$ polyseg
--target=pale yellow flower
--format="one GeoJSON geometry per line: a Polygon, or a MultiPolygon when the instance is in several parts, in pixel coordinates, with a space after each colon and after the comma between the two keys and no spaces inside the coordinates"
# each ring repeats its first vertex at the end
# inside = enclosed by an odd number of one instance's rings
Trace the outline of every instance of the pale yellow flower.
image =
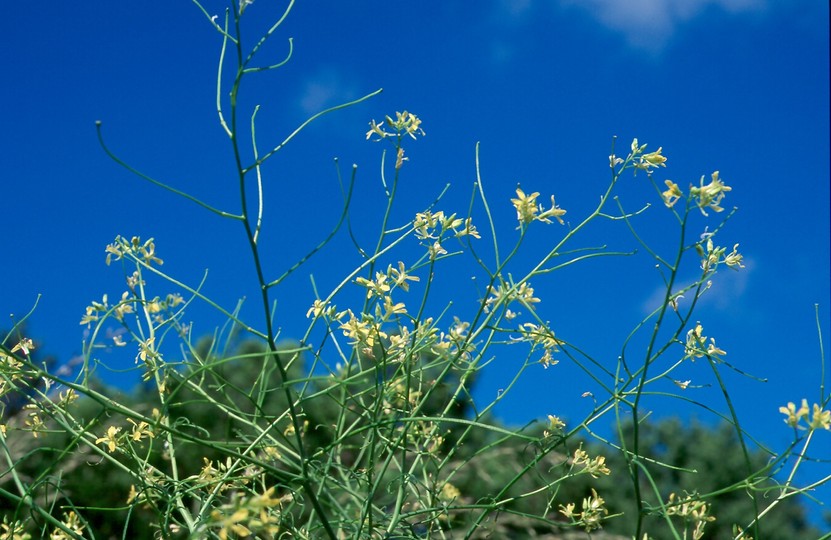
{"type": "MultiPolygon", "coordinates": [[[[73,511],[68,512],[70,513],[65,513],[62,523],[65,527],[74,533],[75,535],[82,536],[85,528],[85,526],[80,520],[79,516],[73,511]]],[[[64,530],[56,527],[50,535],[50,540],[69,540],[74,537],[69,534],[64,530]]]]}
{"type": "Polygon", "coordinates": [[[561,209],[556,205],[554,196],[553,195],[550,197],[551,203],[551,208],[547,210],[543,210],[542,204],[540,207],[541,213],[535,218],[539,221],[546,223],[551,223],[550,217],[555,218],[562,226],[564,222],[561,216],[566,214],[566,210],[561,209]]]}
{"type": "Polygon", "coordinates": [[[121,299],[119,303],[115,308],[113,312],[115,318],[119,321],[123,321],[124,315],[129,314],[134,312],[131,300],[130,300],[128,291],[125,291],[122,295],[121,299]]]}
{"type": "Polygon", "coordinates": [[[664,167],[667,160],[667,158],[662,155],[662,146],[658,150],[641,156],[641,160],[638,166],[644,169],[659,167],[664,167]]]}
{"type": "Polygon", "coordinates": [[[548,429],[554,432],[560,432],[566,425],[564,421],[557,416],[548,414],[548,418],[549,422],[548,429]]]}
{"type": "Polygon", "coordinates": [[[785,423],[792,427],[797,427],[802,418],[806,418],[809,413],[808,403],[806,399],[803,399],[800,407],[798,410],[793,402],[789,402],[786,407],[780,407],[779,412],[786,415],[785,423]]]}
{"type": "Polygon", "coordinates": [[[383,124],[378,124],[373,119],[370,123],[370,128],[366,135],[367,141],[374,135],[378,137],[378,140],[394,135],[408,135],[415,140],[416,135],[426,135],[421,126],[422,121],[414,114],[405,111],[403,112],[396,112],[396,118],[394,121],[390,116],[386,116],[385,121],[386,125],[394,131],[387,131],[383,128],[383,124]]]}
{"type": "Polygon", "coordinates": [[[435,239],[437,238],[434,233],[439,224],[444,220],[444,214],[441,210],[435,213],[428,211],[417,213],[414,220],[413,225],[416,237],[420,240],[435,239]]]}
{"type": "Polygon", "coordinates": [[[366,139],[369,140],[373,134],[380,138],[384,138],[389,134],[382,129],[381,125],[377,124],[375,120],[370,120],[370,130],[366,134],[366,139]]]}
{"type": "Polygon", "coordinates": [[[397,269],[390,265],[387,270],[387,274],[393,281],[396,287],[398,287],[405,291],[409,291],[409,285],[408,281],[419,282],[419,277],[411,275],[407,273],[403,262],[399,261],[397,269]]]}
{"type": "Polygon", "coordinates": [[[475,238],[480,239],[481,237],[476,228],[472,223],[472,218],[466,218],[464,222],[465,228],[455,234],[457,237],[466,236],[471,236],[475,238]]]}
{"type": "Polygon", "coordinates": [[[811,420],[808,426],[812,429],[820,429],[831,430],[831,411],[822,409],[819,404],[813,404],[811,420]]]}
{"type": "Polygon", "coordinates": [[[25,531],[25,526],[23,522],[19,521],[8,522],[8,516],[4,516],[3,521],[0,525],[0,540],[31,540],[31,535],[25,531]]]}
{"type": "Polygon", "coordinates": [[[359,319],[350,311],[348,321],[340,325],[340,328],[343,332],[344,336],[351,340],[352,345],[362,344],[369,348],[373,347],[379,338],[387,338],[386,333],[380,331],[375,323],[368,320],[363,320],[359,319]]]}
{"type": "Polygon", "coordinates": [[[22,338],[16,345],[12,347],[11,352],[14,353],[20,351],[22,352],[24,356],[29,356],[30,352],[35,349],[35,346],[32,339],[28,338],[22,338]]]}
{"type": "Polygon", "coordinates": [[[386,295],[390,290],[390,285],[387,283],[388,275],[380,271],[376,273],[374,281],[361,277],[356,278],[356,283],[366,288],[367,292],[366,297],[370,298],[374,296],[380,298],[386,295]]]}
{"type": "Polygon", "coordinates": [[[118,435],[122,428],[114,426],[110,426],[107,431],[106,436],[98,438],[95,442],[95,444],[106,444],[108,448],[109,453],[113,453],[118,446],[118,435]]]}
{"type": "Polygon", "coordinates": [[[605,502],[603,498],[599,496],[594,488],[591,488],[592,495],[583,499],[582,506],[582,510],[579,515],[575,511],[575,504],[560,505],[560,513],[570,519],[576,524],[583,526],[587,532],[601,528],[601,522],[604,516],[608,514],[608,510],[605,507],[605,502]]]}
{"type": "Polygon", "coordinates": [[[668,207],[672,207],[683,195],[682,191],[680,190],[679,186],[670,180],[665,180],[665,184],[668,189],[661,194],[665,205],[668,207]]]}
{"type": "Polygon", "coordinates": [[[323,300],[316,299],[313,304],[311,308],[307,311],[306,316],[309,319],[312,315],[316,318],[322,316],[327,305],[323,300]]]}
{"type": "Polygon", "coordinates": [[[134,425],[133,426],[130,436],[131,439],[136,442],[141,441],[144,437],[152,438],[156,437],[154,433],[147,422],[143,421],[137,423],[128,417],[127,421],[134,425]]]}
{"type": "Polygon", "coordinates": [[[739,244],[735,244],[733,248],[732,252],[724,257],[724,263],[729,267],[737,271],[741,268],[746,267],[742,264],[743,256],[737,252],[739,244]]]}
{"type": "Polygon", "coordinates": [[[692,186],[690,190],[690,195],[697,199],[697,203],[703,215],[707,216],[705,208],[709,207],[716,212],[720,212],[724,210],[719,205],[727,192],[733,189],[729,186],[725,185],[719,176],[719,170],[712,173],[710,182],[704,186],[704,175],[701,178],[699,187],[692,186]]]}
{"type": "Polygon", "coordinates": [[[447,254],[447,251],[443,247],[439,241],[435,241],[432,245],[428,247],[428,252],[432,261],[439,256],[447,254]]]}
{"type": "Polygon", "coordinates": [[[447,481],[442,487],[439,497],[440,500],[446,503],[452,502],[460,497],[461,493],[454,485],[447,481]]]}
{"type": "Polygon", "coordinates": [[[522,224],[527,224],[534,220],[538,211],[538,208],[536,204],[536,199],[539,195],[539,192],[536,192],[526,195],[522,189],[518,188],[516,190],[517,198],[511,199],[511,201],[516,209],[518,221],[522,224]]]}
{"type": "Polygon", "coordinates": [[[720,348],[716,346],[715,338],[710,338],[711,343],[707,346],[707,354],[711,356],[723,356],[727,355],[727,352],[720,348]]]}
{"type": "Polygon", "coordinates": [[[691,380],[682,381],[678,380],[673,380],[673,382],[683,390],[686,390],[691,382],[691,380]]]}
{"type": "Polygon", "coordinates": [[[404,303],[394,303],[390,296],[385,296],[383,300],[384,300],[383,308],[384,310],[383,319],[386,320],[390,317],[396,315],[402,314],[406,314],[406,307],[404,303]]]}

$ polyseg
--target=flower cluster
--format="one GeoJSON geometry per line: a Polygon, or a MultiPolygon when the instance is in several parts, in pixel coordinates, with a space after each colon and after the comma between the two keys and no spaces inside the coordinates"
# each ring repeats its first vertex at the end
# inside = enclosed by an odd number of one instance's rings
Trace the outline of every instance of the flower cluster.
{"type": "Polygon", "coordinates": [[[518,301],[527,308],[532,308],[532,304],[540,302],[540,299],[534,296],[534,290],[527,282],[523,282],[519,286],[506,284],[495,287],[491,292],[492,295],[486,300],[484,309],[486,313],[490,312],[493,308],[502,305],[506,305],[514,301],[518,301]]]}
{"type": "Polygon", "coordinates": [[[704,528],[707,523],[717,520],[714,516],[709,515],[710,509],[706,502],[702,501],[696,495],[689,495],[678,501],[675,493],[671,493],[667,502],[667,515],[682,517],[685,521],[693,523],[693,527],[692,536],[693,540],[700,540],[703,536],[704,528]]]}
{"type": "Polygon", "coordinates": [[[458,357],[469,358],[469,355],[476,346],[468,340],[468,331],[470,326],[470,322],[462,321],[454,315],[454,321],[447,333],[443,332],[438,332],[434,329],[428,332],[427,336],[432,344],[431,347],[431,352],[443,357],[453,356],[458,357]],[[458,354],[462,352],[461,356],[458,354]]]}
{"type": "Polygon", "coordinates": [[[415,139],[417,135],[425,136],[425,133],[421,126],[422,121],[414,114],[405,111],[403,112],[396,112],[396,119],[394,120],[389,116],[385,116],[385,121],[378,123],[374,120],[370,120],[370,128],[365,135],[368,141],[374,134],[380,140],[390,136],[402,136],[406,134],[415,139]],[[385,125],[394,131],[391,132],[384,129],[385,125]]]}
{"type": "Polygon", "coordinates": [[[281,518],[280,506],[292,496],[274,497],[275,487],[271,487],[264,492],[250,497],[241,497],[235,493],[230,502],[212,511],[210,515],[210,527],[217,530],[218,537],[223,540],[239,536],[244,537],[252,536],[265,537],[275,537],[280,530],[279,526],[281,518]]]}
{"type": "Polygon", "coordinates": [[[546,326],[541,326],[530,322],[519,325],[520,341],[526,341],[532,343],[533,347],[541,346],[545,352],[539,361],[545,369],[559,362],[553,358],[553,354],[559,351],[558,346],[563,343],[554,336],[554,332],[546,326]]]}
{"type": "Polygon", "coordinates": [[[704,176],[701,177],[699,187],[692,186],[690,189],[690,195],[697,200],[697,204],[703,215],[707,216],[705,209],[708,207],[716,212],[720,212],[724,209],[719,206],[726,193],[733,189],[729,186],[725,185],[719,177],[719,171],[716,171],[711,174],[711,180],[706,186],[704,183],[704,176]]]}
{"type": "Polygon", "coordinates": [[[49,537],[50,540],[68,540],[75,538],[82,537],[86,526],[81,520],[81,518],[73,511],[64,514],[64,518],[61,523],[62,527],[55,527],[49,537]]]}
{"type": "Polygon", "coordinates": [[[599,478],[600,474],[608,476],[611,471],[606,465],[605,460],[605,456],[599,456],[591,459],[586,452],[579,448],[574,453],[572,460],[572,463],[576,466],[581,466],[584,472],[590,475],[594,478],[599,478]]]}
{"type": "Polygon", "coordinates": [[[812,409],[809,409],[807,400],[803,399],[798,410],[793,402],[789,402],[786,407],[780,407],[779,411],[786,416],[785,423],[790,426],[799,429],[803,429],[813,430],[820,429],[831,430],[831,411],[825,410],[818,404],[813,404],[812,409]],[[807,421],[807,428],[803,425],[803,420],[807,421]],[[810,412],[810,420],[808,418],[810,412]]]}
{"type": "Polygon", "coordinates": [[[455,213],[447,215],[442,211],[432,212],[428,210],[416,214],[413,225],[416,238],[427,247],[431,260],[448,253],[441,243],[447,236],[458,238],[469,236],[477,239],[481,238],[470,217],[463,219],[457,217],[455,213]]]}
{"type": "Polygon", "coordinates": [[[582,502],[582,509],[578,514],[575,510],[576,505],[573,502],[566,505],[560,505],[560,513],[572,520],[573,524],[583,526],[587,532],[601,528],[601,522],[604,516],[608,515],[608,511],[605,507],[605,502],[603,498],[599,496],[593,487],[591,490],[591,496],[584,498],[582,502]]]}
{"type": "MultiPolygon", "coordinates": [[[[627,161],[631,161],[636,170],[643,170],[650,174],[654,168],[661,167],[665,167],[667,159],[662,153],[662,146],[653,152],[645,153],[646,144],[640,145],[636,137],[632,142],[630,148],[630,152],[627,161]]],[[[613,156],[610,156],[610,165],[613,167],[624,162],[619,158],[613,156]]]]}
{"type": "Polygon", "coordinates": [[[25,531],[25,523],[17,520],[9,522],[8,520],[8,516],[4,516],[3,521],[0,525],[0,540],[31,540],[31,535],[25,531]]]}
{"type": "Polygon", "coordinates": [[[538,191],[527,195],[519,186],[516,190],[517,198],[510,199],[517,213],[517,218],[521,227],[530,223],[535,220],[545,223],[551,223],[551,218],[556,219],[560,224],[564,224],[562,217],[567,212],[556,205],[554,195],[551,196],[551,207],[546,210],[541,203],[537,203],[537,198],[540,194],[538,191]]]}
{"type": "Polygon", "coordinates": [[[351,310],[347,310],[348,320],[339,326],[343,332],[344,336],[351,340],[351,345],[363,345],[370,349],[377,343],[380,338],[386,338],[387,334],[381,331],[378,324],[369,317],[365,316],[358,318],[351,310]]]}
{"type": "Polygon", "coordinates": [[[155,263],[159,265],[163,264],[163,260],[156,256],[155,249],[154,239],[152,238],[142,243],[140,237],[134,236],[129,242],[119,235],[112,244],[106,246],[105,251],[107,254],[105,262],[108,266],[114,260],[120,260],[126,256],[130,256],[136,260],[144,263],[149,266],[155,263]]]}
{"type": "MultiPolygon", "coordinates": [[[[725,185],[719,176],[719,171],[716,171],[711,174],[711,180],[705,186],[704,182],[705,176],[701,177],[699,186],[690,186],[690,196],[694,199],[702,214],[706,216],[708,215],[705,209],[708,208],[716,212],[721,212],[724,210],[720,205],[726,193],[733,189],[729,186],[725,185]]],[[[660,194],[666,207],[672,207],[684,194],[678,185],[674,182],[670,180],[663,181],[668,188],[660,194]]]]}
{"type": "Polygon", "coordinates": [[[23,338],[9,351],[13,354],[8,354],[0,350],[0,373],[3,375],[0,378],[0,396],[6,394],[12,387],[13,382],[21,379],[28,374],[24,364],[14,353],[20,353],[27,358],[30,353],[35,347],[33,341],[28,338],[23,338]]]}
{"type": "Polygon", "coordinates": [[[685,347],[685,357],[694,360],[705,356],[718,358],[727,354],[724,350],[716,346],[715,338],[709,338],[711,343],[707,343],[707,337],[703,335],[703,326],[698,322],[695,327],[687,332],[685,347]]]}
{"type": "Polygon", "coordinates": [[[548,417],[549,423],[547,427],[543,432],[544,437],[550,437],[554,435],[561,435],[566,425],[562,419],[555,415],[550,415],[549,413],[548,417]]]}
{"type": "Polygon", "coordinates": [[[125,438],[133,442],[139,442],[146,438],[155,438],[155,433],[146,421],[135,422],[134,420],[128,418],[128,420],[133,426],[129,434],[120,435],[122,428],[113,425],[109,426],[105,435],[96,439],[95,444],[102,444],[106,446],[109,453],[114,453],[119,447],[125,438]]]}
{"type": "Polygon", "coordinates": [[[445,504],[449,504],[453,502],[458,499],[461,495],[460,490],[450,482],[445,482],[442,486],[441,490],[439,493],[439,500],[445,504]]]}
{"type": "Polygon", "coordinates": [[[734,245],[732,251],[728,254],[725,247],[715,246],[710,235],[706,235],[707,240],[705,246],[700,243],[696,244],[696,251],[702,259],[701,266],[705,273],[715,270],[719,264],[723,263],[732,269],[737,271],[745,266],[742,264],[743,256],[737,251],[739,244],[734,245]]]}

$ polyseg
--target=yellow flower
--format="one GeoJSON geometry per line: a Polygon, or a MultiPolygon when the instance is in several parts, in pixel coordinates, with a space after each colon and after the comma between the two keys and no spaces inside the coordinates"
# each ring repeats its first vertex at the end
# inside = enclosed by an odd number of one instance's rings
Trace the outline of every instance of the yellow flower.
{"type": "MultiPolygon", "coordinates": [[[[62,523],[65,527],[74,533],[79,536],[83,535],[85,525],[80,522],[80,517],[73,511],[64,514],[64,519],[62,523]]],[[[50,540],[68,540],[73,537],[68,534],[65,530],[56,527],[50,535],[50,540]]]]}
{"type": "MultiPolygon", "coordinates": [[[[562,226],[564,222],[561,217],[562,215],[566,214],[566,210],[561,209],[556,205],[554,196],[552,194],[551,198],[551,207],[549,210],[545,210],[537,216],[536,220],[546,223],[551,223],[549,217],[554,217],[562,226]]],[[[542,205],[540,205],[540,210],[543,210],[542,205]]]]}
{"type": "Polygon", "coordinates": [[[395,286],[400,288],[405,291],[409,291],[409,285],[408,281],[419,282],[419,277],[407,274],[404,263],[399,260],[397,269],[389,265],[387,270],[387,274],[394,282],[395,286]]]}
{"type": "Polygon", "coordinates": [[[366,297],[369,298],[375,296],[380,298],[386,295],[390,290],[390,286],[387,282],[388,277],[384,272],[376,272],[375,280],[371,280],[361,277],[356,278],[356,283],[366,288],[367,292],[366,297]]]}
{"type": "Polygon", "coordinates": [[[24,356],[28,356],[31,350],[35,349],[32,339],[28,338],[22,338],[11,350],[11,352],[14,353],[21,350],[24,356]]]}
{"type": "Polygon", "coordinates": [[[831,430],[831,411],[822,409],[819,404],[814,404],[812,415],[809,425],[811,429],[820,429],[831,430]]]}
{"type": "Polygon", "coordinates": [[[340,328],[343,332],[344,336],[351,340],[350,343],[353,345],[363,344],[370,348],[373,347],[378,339],[387,337],[386,333],[382,332],[375,323],[368,321],[359,319],[350,311],[348,313],[350,317],[348,321],[340,325],[340,328]]]}
{"type": "Polygon", "coordinates": [[[516,293],[516,297],[520,302],[528,307],[531,307],[528,305],[535,303],[539,303],[540,299],[534,296],[534,289],[525,282],[520,285],[516,293]]]}
{"type": "Polygon", "coordinates": [[[2,524],[0,524],[0,540],[31,540],[31,535],[25,532],[25,526],[23,522],[17,521],[8,522],[8,516],[4,516],[2,524]]]}
{"type": "Polygon", "coordinates": [[[714,171],[711,176],[711,181],[706,185],[704,185],[704,175],[701,178],[699,187],[692,186],[690,190],[690,195],[697,199],[697,203],[703,215],[707,216],[705,209],[707,206],[716,212],[724,211],[719,205],[723,198],[725,193],[733,189],[729,186],[725,185],[719,177],[719,171],[714,171]]]}
{"type": "Polygon", "coordinates": [[[129,437],[133,440],[137,442],[142,440],[145,437],[154,438],[154,432],[150,428],[150,426],[147,422],[143,421],[137,424],[136,422],[128,418],[128,421],[133,424],[133,427],[129,437]]]}
{"type": "Polygon", "coordinates": [[[122,295],[121,300],[115,308],[113,313],[116,319],[121,322],[123,319],[125,314],[133,313],[134,311],[132,304],[129,298],[129,292],[125,291],[122,295]]]}
{"type": "MultiPolygon", "coordinates": [[[[405,111],[403,112],[396,112],[396,118],[394,121],[390,116],[386,116],[385,121],[386,125],[393,129],[394,132],[387,131],[383,128],[383,124],[378,124],[375,120],[371,120],[370,124],[370,128],[366,135],[367,141],[374,135],[378,137],[378,140],[397,134],[400,136],[405,134],[415,139],[417,135],[426,135],[421,126],[422,121],[414,114],[405,111]]],[[[401,165],[397,165],[397,168],[401,165]]]]}
{"type": "Polygon", "coordinates": [[[526,195],[522,189],[518,188],[516,190],[517,198],[511,200],[516,210],[518,221],[522,224],[527,224],[534,220],[538,210],[536,203],[536,199],[539,195],[538,191],[530,194],[531,195],[526,195]]]}
{"type": "Polygon", "coordinates": [[[121,431],[121,427],[110,426],[107,431],[107,435],[103,437],[98,438],[95,442],[95,444],[99,444],[104,443],[107,445],[109,453],[113,453],[116,449],[118,445],[117,435],[121,431]]]}
{"type": "Polygon", "coordinates": [[[413,224],[416,237],[420,240],[433,239],[437,238],[434,234],[435,228],[445,219],[443,211],[439,211],[434,214],[429,210],[424,212],[420,212],[416,214],[413,224]]]}
{"type": "Polygon", "coordinates": [[[680,190],[679,186],[670,180],[665,180],[665,184],[668,189],[661,194],[664,201],[664,204],[668,207],[672,207],[683,195],[682,191],[680,190]]]}
{"type": "Polygon", "coordinates": [[[519,186],[516,190],[517,198],[510,199],[517,212],[517,218],[521,226],[535,220],[547,223],[551,223],[550,218],[554,218],[561,224],[565,224],[561,217],[567,211],[560,208],[556,205],[554,196],[551,196],[551,208],[545,210],[542,204],[538,204],[536,200],[540,193],[536,192],[527,195],[519,186]]]}
{"type": "Polygon", "coordinates": [[[638,140],[637,138],[634,138],[632,142],[630,148],[632,156],[642,153],[644,149],[645,149],[647,145],[646,144],[642,145],[639,145],[638,140]]]}
{"type": "Polygon", "coordinates": [[[707,350],[707,354],[711,356],[723,356],[727,355],[726,351],[716,346],[715,340],[714,338],[710,338],[711,343],[708,346],[707,350]]]}
{"type": "Polygon", "coordinates": [[[743,256],[737,252],[739,244],[735,244],[733,248],[732,252],[724,257],[724,263],[729,267],[737,271],[741,268],[744,268],[744,265],[742,264],[743,256]]]}
{"type": "Polygon", "coordinates": [[[366,134],[366,139],[369,140],[372,135],[375,134],[380,138],[384,138],[388,135],[381,127],[381,125],[377,124],[375,120],[371,120],[370,125],[370,130],[366,134]]]}
{"type": "Polygon", "coordinates": [[[641,162],[644,166],[644,168],[653,167],[659,167],[657,166],[665,167],[666,157],[662,155],[662,146],[657,151],[646,154],[641,157],[641,162]]]}
{"type": "Polygon", "coordinates": [[[802,418],[807,417],[809,410],[807,400],[803,399],[800,409],[796,409],[796,405],[792,402],[788,402],[787,407],[780,407],[779,412],[786,415],[785,423],[792,427],[796,428],[802,418]]]}
{"type": "Polygon", "coordinates": [[[394,305],[392,298],[389,296],[384,296],[384,302],[383,306],[384,312],[383,319],[386,320],[390,317],[394,315],[402,314],[406,314],[406,307],[404,303],[395,303],[394,305]]]}
{"type": "Polygon", "coordinates": [[[480,239],[481,237],[476,228],[472,223],[472,218],[466,218],[464,222],[465,228],[462,230],[457,232],[456,235],[457,237],[466,236],[471,236],[475,238],[480,239]]]}
{"type": "Polygon", "coordinates": [[[440,493],[438,498],[444,502],[449,503],[459,498],[461,494],[458,488],[456,488],[452,483],[446,482],[442,487],[441,493],[440,493]]]}
{"type": "Polygon", "coordinates": [[[432,245],[428,247],[428,251],[431,260],[435,260],[439,256],[447,254],[447,251],[443,247],[439,241],[435,241],[432,245]]]}
{"type": "MultiPolygon", "coordinates": [[[[633,160],[637,158],[633,165],[636,169],[645,170],[649,174],[652,168],[665,167],[666,157],[662,155],[662,146],[655,151],[650,153],[644,154],[643,153],[647,145],[639,145],[637,139],[634,139],[631,145],[631,150],[629,158],[633,160]]],[[[610,159],[610,163],[616,163],[610,159]]]]}

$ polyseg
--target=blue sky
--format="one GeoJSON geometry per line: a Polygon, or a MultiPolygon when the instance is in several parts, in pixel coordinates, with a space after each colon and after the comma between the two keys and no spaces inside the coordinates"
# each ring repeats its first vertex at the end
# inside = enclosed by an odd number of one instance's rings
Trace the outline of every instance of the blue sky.
{"type": "MultiPolygon", "coordinates": [[[[383,87],[381,96],[315,122],[267,165],[265,245],[273,246],[265,267],[276,275],[327,233],[342,202],[332,159],[337,156],[346,175],[352,162],[359,168],[353,223],[358,237],[369,244],[380,223],[379,144],[364,141],[368,120],[406,109],[421,116],[427,136],[411,144],[395,215],[399,224],[427,206],[448,182],[452,185],[440,208],[465,214],[475,173],[474,149],[480,142],[482,172],[504,243],[517,234],[510,199],[516,186],[556,197],[574,223],[590,211],[608,182],[608,154],[613,135],[622,154],[634,136],[670,157],[656,179],[671,178],[684,187],[717,169],[733,189],[724,204],[740,208],[721,235],[723,246],[739,243],[747,267],[739,273],[721,271],[698,316],[736,367],[769,380],[761,384],[728,372],[726,381],[748,430],[778,448],[791,437],[776,409],[788,401],[819,401],[820,358],[814,307],[817,303],[825,340],[829,338],[829,109],[828,6],[816,1],[725,0],[549,1],[441,2],[413,5],[376,1],[353,2],[300,2],[265,51],[274,61],[285,57],[287,37],[293,37],[294,55],[288,66],[252,79],[240,100],[244,116],[259,103],[258,131],[263,147],[278,142],[310,114],[383,87]]],[[[205,292],[227,307],[257,291],[240,228],[139,180],[109,160],[98,145],[93,122],[102,120],[107,144],[131,165],[218,206],[233,206],[236,194],[230,150],[215,116],[215,78],[219,39],[202,14],[189,2],[89,2],[43,5],[17,2],[7,10],[9,26],[0,39],[7,82],[0,89],[5,109],[0,145],[7,260],[0,268],[0,306],[20,318],[42,296],[29,326],[46,351],[66,362],[81,352],[83,329],[78,322],[86,304],[106,293],[116,298],[123,288],[118,269],[103,265],[103,249],[116,235],[154,237],[168,272],[193,284],[209,269],[205,292]]],[[[623,338],[654,304],[661,282],[647,256],[592,261],[533,284],[543,300],[540,311],[561,336],[613,365],[623,338]]],[[[590,407],[578,397],[592,387],[565,361],[525,378],[497,412],[509,422],[522,423],[552,413],[576,419],[590,407]]],[[[312,295],[309,272],[324,290],[360,262],[343,234],[278,294],[278,322],[287,338],[302,332],[312,295]]],[[[621,182],[620,199],[632,210],[648,200],[655,204],[637,226],[659,249],[673,248],[664,210],[641,176],[621,182]]],[[[438,295],[458,295],[452,311],[464,314],[476,300],[468,266],[449,261],[438,295]]],[[[606,224],[588,229],[579,245],[629,250],[637,246],[623,228],[606,224]]],[[[498,359],[479,382],[480,397],[492,398],[504,384],[513,358],[498,359]]],[[[250,40],[281,8],[258,0],[246,12],[250,40]]],[[[209,334],[220,321],[215,314],[195,309],[193,332],[209,334]]],[[[551,228],[530,235],[525,264],[548,243],[551,228]]],[[[725,411],[719,392],[711,388],[694,395],[725,411]]],[[[656,403],[658,414],[705,414],[656,403]]],[[[695,382],[710,383],[702,364],[686,371],[695,382]]],[[[219,15],[226,4],[206,1],[206,9],[219,15]]],[[[718,219],[694,221],[701,230],[718,219]]]]}

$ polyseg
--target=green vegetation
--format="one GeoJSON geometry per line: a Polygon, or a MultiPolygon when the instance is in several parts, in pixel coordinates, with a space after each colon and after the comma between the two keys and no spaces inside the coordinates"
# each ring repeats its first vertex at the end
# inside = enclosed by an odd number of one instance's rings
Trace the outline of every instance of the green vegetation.
{"type": "MultiPolygon", "coordinates": [[[[216,207],[126,164],[106,144],[102,125],[97,126],[103,149],[121,166],[238,227],[258,281],[260,320],[244,320],[237,309],[221,305],[161,269],[163,252],[152,239],[117,237],[106,249],[106,263],[122,270],[126,288],[102,293],[80,316],[90,333],[81,364],[71,377],[40,359],[22,321],[4,336],[0,359],[4,413],[0,439],[1,538],[547,538],[815,538],[821,533],[808,527],[796,496],[828,480],[800,486],[794,478],[814,458],[815,439],[831,428],[829,403],[787,405],[781,409],[794,433],[793,444],[778,452],[757,449],[742,427],[719,373],[731,369],[715,339],[694,317],[697,304],[721,271],[742,271],[742,254],[719,243],[731,213],[722,207],[731,189],[716,170],[688,188],[654,178],[669,162],[661,147],[651,152],[635,138],[620,155],[609,155],[609,183],[594,210],[578,216],[557,205],[554,197],[519,187],[511,201],[490,201],[477,158],[477,178],[466,213],[442,208],[442,192],[413,217],[395,212],[396,189],[407,171],[406,144],[424,135],[421,118],[405,110],[370,123],[367,138],[388,146],[382,155],[381,184],[386,200],[376,241],[356,245],[362,261],[331,290],[320,291],[305,315],[308,329],[293,342],[279,342],[272,308],[286,279],[348,228],[356,170],[341,186],[345,205],[329,236],[275,276],[266,271],[263,221],[271,219],[263,195],[263,165],[315,118],[364,101],[376,94],[316,114],[280,141],[261,148],[254,111],[239,111],[237,99],[243,80],[284,64],[257,64],[262,45],[274,37],[291,8],[247,49],[243,37],[251,1],[245,0],[217,19],[200,7],[222,44],[217,89],[219,123],[234,153],[240,211],[216,207]],[[538,312],[540,286],[550,275],[591,258],[633,255],[580,244],[582,230],[597,220],[628,228],[663,277],[663,303],[644,320],[636,322],[615,363],[603,362],[559,336],[538,312]],[[492,416],[495,405],[536,369],[557,369],[557,362],[574,362],[598,390],[585,418],[564,420],[552,411],[540,411],[539,422],[522,428],[504,425],[492,416]],[[653,393],[684,392],[689,382],[674,379],[678,367],[692,364],[713,374],[725,396],[723,425],[714,430],[672,422],[648,423],[645,402],[653,393]],[[482,289],[475,308],[458,311],[451,298],[436,298],[432,285],[452,257],[465,262],[482,289]],[[95,369],[108,349],[131,350],[144,385],[135,394],[118,394],[96,382],[95,369]],[[516,368],[495,400],[483,404],[472,397],[477,379],[492,360],[508,354],[516,368]],[[208,338],[193,340],[185,312],[194,302],[209,306],[225,316],[227,325],[208,338]],[[637,230],[648,219],[671,223],[675,249],[663,253],[642,241],[637,230]],[[530,230],[547,227],[549,243],[530,266],[515,264],[530,230]],[[631,212],[620,180],[633,180],[654,186],[654,196],[631,212]],[[506,235],[491,210],[495,204],[511,205],[517,214],[506,235]],[[600,440],[592,429],[601,422],[614,423],[618,442],[600,440]],[[681,281],[691,270],[699,273],[690,283],[681,281]]],[[[702,412],[716,410],[716,404],[700,404],[702,412]]]]}

